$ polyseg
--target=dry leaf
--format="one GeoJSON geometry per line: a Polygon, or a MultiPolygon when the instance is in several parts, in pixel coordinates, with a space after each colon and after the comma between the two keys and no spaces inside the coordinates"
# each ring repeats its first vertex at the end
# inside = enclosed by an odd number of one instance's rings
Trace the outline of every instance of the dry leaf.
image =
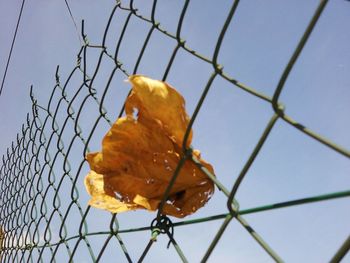
{"type": "MultiPolygon", "coordinates": [[[[189,122],[189,118],[185,110],[185,102],[182,96],[173,88],[164,82],[150,79],[140,75],[129,76],[129,80],[133,86],[132,90],[125,103],[126,116],[118,119],[102,140],[102,152],[90,153],[86,157],[91,169],[85,180],[86,191],[91,195],[89,205],[115,213],[142,208],[153,211],[157,209],[182,155],[182,150],[183,139],[189,122]]],[[[171,190],[170,195],[163,209],[163,214],[181,217],[191,214],[204,205],[210,198],[214,190],[214,184],[192,161],[186,160],[171,190]]],[[[193,153],[209,171],[213,174],[213,167],[201,159],[199,151],[194,149],[193,153]]],[[[192,136],[192,130],[185,145],[190,146],[192,136]]]]}
{"type": "Polygon", "coordinates": [[[2,253],[3,243],[5,235],[3,231],[1,225],[0,227],[0,261],[1,263],[2,253]]]}

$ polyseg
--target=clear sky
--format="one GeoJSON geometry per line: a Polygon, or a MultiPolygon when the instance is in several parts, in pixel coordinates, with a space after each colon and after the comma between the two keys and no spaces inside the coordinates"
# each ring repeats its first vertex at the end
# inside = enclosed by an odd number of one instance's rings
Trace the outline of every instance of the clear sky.
{"type": "MultiPolygon", "coordinates": [[[[286,113],[302,124],[346,149],[350,150],[350,15],[350,1],[330,0],[290,75],[279,99],[286,107],[286,113]]],[[[76,64],[76,57],[80,47],[80,41],[64,1],[26,1],[24,10],[0,103],[0,154],[5,153],[31,110],[29,90],[31,84],[40,105],[46,106],[55,82],[56,65],[60,65],[60,77],[63,84],[76,64]]],[[[349,159],[312,139],[279,119],[235,196],[243,209],[350,189],[350,163],[349,159]]],[[[225,36],[218,58],[226,74],[268,96],[272,96],[285,67],[319,2],[315,0],[302,1],[248,0],[240,3],[225,36]]],[[[249,94],[219,77],[214,82],[194,124],[193,146],[201,151],[204,159],[213,164],[217,178],[230,189],[251,153],[273,113],[272,105],[249,94]]],[[[245,216],[248,222],[286,262],[324,262],[330,259],[350,233],[350,199],[344,198],[329,201],[258,213],[245,216]]],[[[183,24],[181,34],[187,46],[208,58],[212,57],[219,33],[233,1],[195,0],[190,2],[183,24]]],[[[200,60],[181,49],[176,56],[166,80],[185,97],[187,111],[191,116],[213,69],[211,65],[200,60]]],[[[208,262],[273,262],[237,221],[232,220],[208,262]]],[[[115,1],[70,0],[70,5],[79,29],[81,19],[85,19],[85,31],[91,45],[101,44],[105,27],[115,1]]],[[[190,262],[199,262],[223,221],[216,221],[175,228],[175,238],[190,262]]],[[[176,42],[155,30],[136,73],[157,79],[162,79],[176,42]]],[[[125,33],[118,56],[128,73],[131,73],[151,25],[133,16],[125,33]]],[[[4,71],[22,0],[0,0],[0,77],[4,71]]],[[[106,94],[104,105],[111,120],[116,119],[129,89],[128,84],[123,82],[126,76],[117,71],[106,94]]],[[[167,32],[175,34],[184,1],[158,0],[155,18],[167,32]]],[[[147,257],[145,262],[180,262],[173,247],[166,249],[167,238],[161,235],[147,257]]],[[[118,214],[120,229],[149,226],[156,214],[143,211],[118,214]]],[[[149,231],[121,235],[133,261],[137,261],[149,239],[149,231]]],[[[207,205],[186,220],[226,213],[226,197],[218,189],[207,205]]],[[[128,12],[117,10],[106,39],[107,51],[113,54],[128,12]]],[[[83,136],[87,138],[98,115],[98,106],[90,98],[83,108],[79,121],[83,136]]],[[[92,208],[87,218],[89,232],[109,230],[110,213],[92,208]]],[[[97,98],[101,98],[114,65],[105,57],[95,83],[97,98]]],[[[126,260],[114,238],[106,249],[102,262],[113,262],[126,260]]],[[[89,147],[91,151],[99,151],[102,138],[108,129],[107,122],[101,121],[93,134],[89,147]]],[[[85,163],[77,181],[82,209],[86,210],[88,198],[82,181],[89,168],[85,163]]],[[[69,159],[73,171],[77,171],[83,156],[83,146],[77,142],[69,159]]],[[[77,235],[81,215],[75,210],[69,215],[68,236],[77,235]]],[[[133,2],[140,15],[150,17],[152,2],[139,0],[133,2]]],[[[99,50],[89,49],[87,69],[91,76],[95,68],[99,50]]],[[[97,257],[107,236],[97,236],[88,238],[97,257]]],[[[86,246],[82,244],[77,251],[75,262],[91,262],[86,246]]],[[[81,74],[69,81],[67,92],[70,97],[81,84],[81,74]]],[[[66,148],[74,134],[71,122],[63,136],[66,148]]],[[[58,217],[52,222],[53,242],[57,241],[60,222],[58,217]]],[[[63,212],[70,201],[68,191],[63,188],[61,194],[63,212]]],[[[63,246],[56,261],[65,262],[67,255],[63,246]]],[[[56,181],[60,179],[62,172],[57,164],[55,168],[56,181]]],[[[72,107],[79,108],[84,96],[80,95],[72,107]]],[[[65,115],[63,109],[59,114],[58,121],[61,126],[65,115]]],[[[66,179],[67,190],[72,185],[66,179]]],[[[128,6],[128,1],[122,1],[123,6],[128,6]]],[[[60,98],[56,93],[54,103],[60,98]]],[[[350,262],[350,255],[343,261],[350,262]]],[[[68,244],[74,247],[74,240],[68,244]]]]}

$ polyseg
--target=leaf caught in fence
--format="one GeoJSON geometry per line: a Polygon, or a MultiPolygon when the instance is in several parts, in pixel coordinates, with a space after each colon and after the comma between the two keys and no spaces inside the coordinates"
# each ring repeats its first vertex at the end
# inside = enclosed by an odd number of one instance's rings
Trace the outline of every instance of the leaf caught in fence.
{"type": "Polygon", "coordinates": [[[4,237],[5,235],[2,229],[1,224],[0,227],[0,261],[1,263],[2,255],[2,250],[4,237]]]}
{"type": "MultiPolygon", "coordinates": [[[[185,102],[182,96],[173,88],[164,82],[150,79],[140,75],[129,76],[129,80],[133,86],[132,90],[125,103],[126,116],[118,119],[102,140],[102,152],[90,153],[86,157],[91,169],[85,180],[86,191],[91,195],[89,205],[115,213],[142,208],[152,211],[157,209],[178,164],[183,155],[182,150],[183,139],[189,122],[189,118],[185,110],[185,102]]],[[[181,217],[191,214],[207,203],[214,191],[214,183],[190,160],[186,160],[170,192],[169,197],[162,210],[163,214],[181,217]]],[[[200,158],[199,150],[194,150],[193,155],[200,161],[203,166],[213,173],[213,167],[200,158]]],[[[186,146],[190,145],[192,137],[192,130],[186,142],[186,146]]]]}

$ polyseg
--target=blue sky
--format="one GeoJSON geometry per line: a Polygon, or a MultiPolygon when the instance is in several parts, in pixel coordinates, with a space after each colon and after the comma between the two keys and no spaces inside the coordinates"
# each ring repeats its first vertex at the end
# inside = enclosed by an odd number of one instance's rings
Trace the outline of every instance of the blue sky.
{"type": "MultiPolygon", "coordinates": [[[[350,149],[349,123],[350,105],[350,47],[349,18],[350,2],[341,0],[329,2],[289,77],[279,100],[286,105],[286,113],[302,124],[345,148],[350,149]]],[[[80,48],[80,42],[64,1],[26,1],[22,19],[3,92],[0,98],[0,113],[1,129],[0,150],[2,154],[14,139],[31,108],[29,86],[34,85],[34,93],[41,105],[46,105],[55,83],[56,65],[60,65],[60,75],[62,83],[76,64],[76,56],[80,48]]],[[[226,74],[271,97],[284,69],[317,6],[319,1],[270,1],[241,1],[226,34],[217,59],[226,74]]],[[[350,160],[310,138],[279,119],[236,195],[242,209],[349,189],[350,160]]],[[[271,105],[249,94],[218,77],[214,81],[195,123],[193,146],[201,150],[203,158],[213,164],[217,178],[230,189],[251,153],[273,113],[271,105]]],[[[254,214],[244,216],[249,223],[286,262],[325,262],[332,256],[349,234],[349,198],[335,200],[254,214]]],[[[231,1],[190,1],[180,34],[187,46],[210,58],[213,53],[217,39],[231,5],[231,1]]],[[[181,49],[177,54],[166,80],[185,96],[187,112],[191,115],[213,70],[211,66],[181,49]]],[[[272,260],[236,221],[232,221],[210,258],[209,262],[272,262],[272,260]]],[[[81,19],[85,19],[85,31],[91,44],[100,44],[106,24],[115,1],[96,2],[90,1],[68,1],[79,27],[81,19]]],[[[175,228],[175,238],[191,262],[199,262],[223,221],[219,221],[175,228]]],[[[137,72],[161,80],[176,42],[156,31],[152,35],[137,72]]],[[[132,16],[117,58],[131,74],[150,25],[132,16]]],[[[4,72],[21,2],[1,0],[0,5],[0,73],[4,72]]],[[[126,77],[118,71],[113,78],[104,102],[109,118],[114,121],[117,117],[129,88],[123,81],[126,77]]],[[[184,1],[158,1],[155,18],[168,31],[174,34],[184,1]]],[[[166,249],[167,237],[161,236],[146,258],[148,262],[179,262],[174,248],[166,249]]],[[[143,211],[118,214],[120,228],[124,229],[149,225],[156,214],[143,211]]],[[[133,260],[137,260],[148,242],[150,233],[121,234],[133,260]]],[[[226,197],[217,190],[209,203],[188,219],[226,213],[226,197]]],[[[128,12],[117,10],[106,39],[107,51],[113,53],[128,12]]],[[[83,108],[79,121],[84,138],[88,136],[99,113],[95,102],[89,99],[83,108]]],[[[91,232],[108,230],[111,216],[106,212],[91,208],[87,221],[91,232]]],[[[114,65],[109,59],[104,58],[95,82],[97,97],[101,98],[114,65]]],[[[100,121],[88,146],[93,151],[99,151],[101,140],[108,128],[108,123],[100,121]]],[[[116,240],[112,240],[104,254],[103,262],[112,262],[115,258],[124,259],[116,240]]],[[[76,172],[83,156],[83,145],[76,142],[68,161],[76,172]]],[[[89,169],[85,163],[77,181],[82,208],[85,212],[88,197],[83,186],[83,178],[89,169]]],[[[74,208],[69,216],[68,235],[76,235],[81,217],[74,208]]],[[[92,76],[100,50],[88,49],[88,71],[92,76]]],[[[140,14],[150,17],[151,2],[133,1],[140,14]]],[[[67,88],[68,96],[72,96],[81,83],[81,75],[74,75],[67,88]]],[[[77,249],[76,262],[91,262],[84,244],[77,249]]],[[[107,237],[97,236],[89,239],[97,255],[107,237]]],[[[67,146],[73,135],[73,126],[71,122],[62,137],[67,146]]],[[[55,217],[52,224],[53,240],[58,238],[59,218],[55,217]]],[[[54,168],[57,182],[62,177],[61,158],[54,168]]],[[[64,187],[61,194],[63,209],[71,202],[64,187]]],[[[63,247],[58,260],[66,261],[66,253],[63,247]]],[[[63,109],[57,119],[61,126],[65,117],[63,109]]],[[[79,109],[83,95],[72,106],[79,109]]],[[[72,186],[67,179],[64,183],[68,190],[72,186]]],[[[349,254],[343,262],[350,262],[349,254]]],[[[56,93],[54,101],[59,99],[56,93]]]]}

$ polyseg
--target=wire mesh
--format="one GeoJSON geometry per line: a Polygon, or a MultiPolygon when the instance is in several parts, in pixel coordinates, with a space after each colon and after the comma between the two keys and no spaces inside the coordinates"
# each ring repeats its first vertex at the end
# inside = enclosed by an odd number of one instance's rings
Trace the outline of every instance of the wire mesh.
{"type": "MultiPolygon", "coordinates": [[[[83,44],[77,56],[77,64],[63,84],[60,79],[58,66],[56,73],[56,82],[47,105],[40,104],[36,99],[31,88],[32,110],[16,139],[3,157],[0,172],[0,216],[1,238],[0,256],[1,262],[49,262],[60,262],[59,258],[63,253],[67,262],[77,260],[81,245],[85,247],[85,252],[94,263],[101,260],[110,242],[116,240],[126,262],[145,261],[159,234],[165,234],[182,262],[188,261],[174,232],[178,227],[221,219],[224,220],[200,262],[206,262],[218,243],[231,221],[237,221],[266,252],[275,262],[284,262],[281,257],[253,228],[245,219],[245,215],[254,213],[350,196],[350,190],[308,197],[241,210],[235,196],[241,184],[277,122],[283,121],[313,139],[350,159],[350,151],[334,143],[302,125],[286,114],[279,98],[286,80],[325,7],[328,1],[320,2],[286,67],[272,97],[265,95],[229,76],[218,62],[218,55],[227,30],[236,13],[240,1],[233,1],[218,38],[212,57],[208,58],[190,48],[182,37],[182,26],[190,0],[185,0],[175,34],[168,33],[155,19],[157,0],[152,3],[152,11],[150,17],[143,17],[133,5],[133,0],[127,7],[118,0],[111,12],[100,46],[90,44],[82,23],[82,34],[83,44]],[[122,74],[126,77],[137,72],[152,35],[156,32],[176,42],[169,61],[165,68],[163,79],[165,81],[180,50],[212,66],[212,71],[192,115],[184,140],[183,149],[184,153],[189,153],[192,149],[185,146],[190,131],[215,80],[219,78],[229,83],[234,88],[240,89],[271,105],[274,112],[250,156],[234,183],[232,189],[228,189],[220,180],[220,176],[216,177],[203,167],[197,159],[190,154],[185,154],[179,163],[164,195],[156,217],[153,221],[140,228],[120,229],[116,213],[110,217],[109,231],[90,232],[87,216],[95,212],[81,200],[77,185],[85,174],[87,164],[85,159],[92,138],[98,131],[99,124],[112,125],[104,105],[114,74],[122,74]],[[190,159],[210,178],[226,197],[227,203],[227,212],[197,219],[174,222],[162,214],[162,207],[166,201],[179,172],[186,159],[190,159]],[[137,19],[150,26],[132,72],[125,69],[120,58],[119,50],[124,38],[131,18],[137,19]],[[120,234],[150,230],[152,234],[141,255],[131,255],[120,234]],[[106,38],[113,33],[111,22],[118,12],[126,14],[126,19],[119,36],[114,54],[110,52],[106,44],[106,38]],[[114,66],[106,78],[106,84],[102,90],[95,90],[95,83],[106,59],[114,66]],[[91,118],[92,128],[87,132],[82,126],[84,122],[81,118],[85,109],[92,106],[96,109],[97,115],[91,118]],[[90,242],[93,236],[104,236],[104,242],[100,250],[94,249],[90,242]],[[91,63],[86,54],[91,51],[97,52],[95,65],[91,77],[88,73],[91,63]],[[70,229],[72,212],[80,219],[73,233],[70,229]],[[71,82],[79,83],[72,93],[70,89],[71,82]]],[[[350,249],[348,238],[329,261],[338,263],[350,249]]],[[[119,118],[123,113],[125,107],[121,107],[119,118]]]]}

